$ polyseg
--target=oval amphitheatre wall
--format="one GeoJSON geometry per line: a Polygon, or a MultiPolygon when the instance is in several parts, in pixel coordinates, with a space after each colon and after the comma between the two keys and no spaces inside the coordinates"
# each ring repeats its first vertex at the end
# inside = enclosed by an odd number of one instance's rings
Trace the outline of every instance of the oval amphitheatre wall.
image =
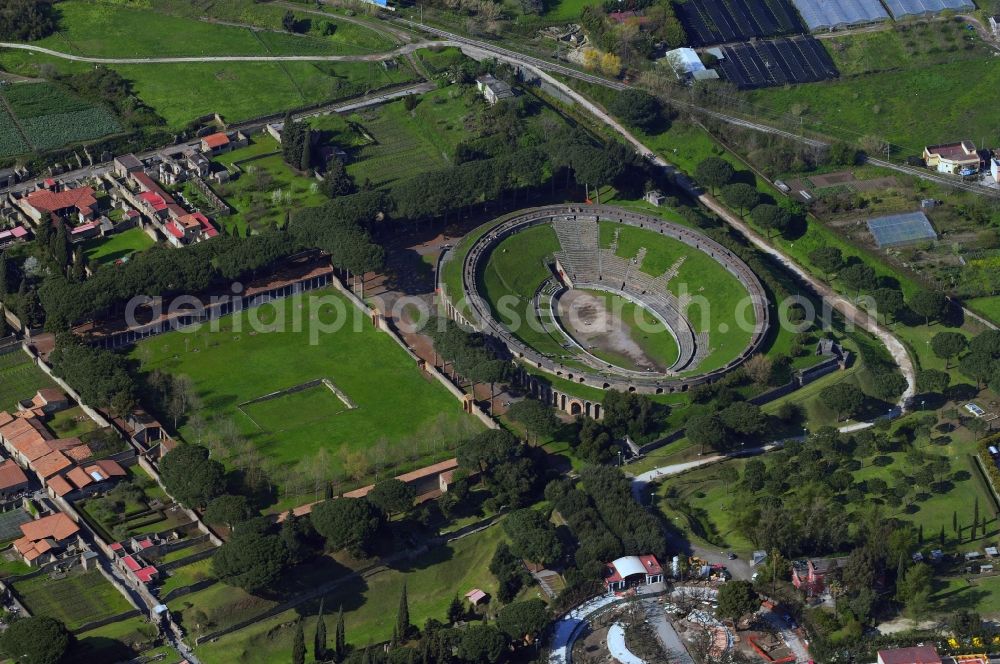
{"type": "MultiPolygon", "coordinates": [[[[601,417],[600,403],[573,395],[536,376],[536,372],[543,372],[564,381],[601,390],[611,389],[647,394],[660,394],[686,391],[694,386],[714,381],[742,364],[760,349],[770,325],[770,310],[765,290],[758,277],[740,258],[718,243],[697,231],[648,215],[612,206],[594,205],[556,205],[530,209],[506,218],[475,241],[468,249],[462,265],[462,284],[467,306],[474,327],[503,341],[515,359],[534,370],[520,372],[522,384],[535,396],[570,414],[584,414],[597,418],[601,417]],[[680,242],[711,257],[736,278],[749,294],[755,318],[755,325],[750,340],[739,354],[721,367],[702,373],[661,373],[632,370],[610,365],[601,368],[569,366],[540,353],[513,335],[492,313],[492,308],[480,291],[481,276],[495,247],[505,239],[528,228],[560,221],[596,223],[600,219],[648,230],[680,242]]],[[[471,322],[453,306],[447,306],[451,315],[463,322],[471,322]]],[[[631,300],[642,300],[642,294],[630,293],[631,300]]]]}

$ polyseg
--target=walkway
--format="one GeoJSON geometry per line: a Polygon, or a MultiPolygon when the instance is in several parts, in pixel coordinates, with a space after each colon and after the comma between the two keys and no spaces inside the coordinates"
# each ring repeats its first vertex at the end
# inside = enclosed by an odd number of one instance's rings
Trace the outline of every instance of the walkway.
{"type": "Polygon", "coordinates": [[[625,629],[621,624],[616,623],[609,628],[607,639],[607,646],[610,653],[620,664],[648,664],[645,660],[635,655],[628,649],[625,638],[625,629]]]}
{"type": "Polygon", "coordinates": [[[71,61],[100,64],[170,64],[195,63],[241,62],[378,62],[404,56],[424,48],[455,45],[446,41],[424,41],[407,44],[392,50],[373,54],[335,55],[286,55],[282,56],[250,55],[183,56],[126,58],[95,57],[71,54],[31,44],[12,42],[0,42],[0,48],[14,49],[35,52],[54,57],[71,61]]]}
{"type": "Polygon", "coordinates": [[[548,664],[571,664],[571,649],[579,633],[587,623],[587,619],[595,613],[609,606],[619,599],[614,595],[609,594],[600,596],[582,604],[570,611],[557,622],[554,627],[548,664]]]}

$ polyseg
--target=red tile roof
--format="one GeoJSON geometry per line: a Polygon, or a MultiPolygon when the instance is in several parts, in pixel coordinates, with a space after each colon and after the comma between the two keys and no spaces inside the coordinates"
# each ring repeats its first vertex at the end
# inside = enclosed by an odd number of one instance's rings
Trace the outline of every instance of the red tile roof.
{"type": "Polygon", "coordinates": [[[148,566],[139,570],[135,574],[139,581],[143,583],[148,583],[158,575],[158,570],[152,566],[148,566]]]}
{"type": "Polygon", "coordinates": [[[10,489],[27,483],[28,479],[23,470],[12,459],[8,459],[0,463],[0,491],[10,489]]]}
{"type": "Polygon", "coordinates": [[[211,149],[215,149],[229,144],[230,142],[229,137],[224,133],[219,132],[214,134],[209,135],[202,138],[202,143],[207,147],[211,149]]]}
{"type": "Polygon", "coordinates": [[[82,489],[94,483],[95,481],[89,474],[79,467],[73,468],[65,474],[65,478],[69,480],[77,488],[82,489]]]}
{"type": "Polygon", "coordinates": [[[122,562],[130,571],[135,572],[141,569],[143,566],[130,555],[128,555],[122,558],[122,562]]]}
{"type": "Polygon", "coordinates": [[[41,478],[46,479],[73,465],[73,463],[66,455],[59,451],[53,451],[33,462],[32,466],[35,471],[41,478]]]}
{"type": "Polygon", "coordinates": [[[884,664],[941,664],[942,661],[940,657],[932,646],[920,646],[916,647],[882,650],[878,650],[878,658],[884,664]]]}
{"type": "Polygon", "coordinates": [[[48,485],[56,495],[62,497],[70,493],[74,490],[74,486],[67,481],[66,478],[60,475],[57,475],[46,480],[48,485]]]}
{"type": "Polygon", "coordinates": [[[40,189],[30,193],[25,198],[26,202],[35,209],[41,212],[56,212],[67,209],[75,209],[84,214],[89,215],[97,202],[94,196],[94,190],[90,187],[82,187],[75,189],[67,189],[60,192],[56,192],[45,189],[40,189]]]}
{"type": "Polygon", "coordinates": [[[85,470],[93,478],[97,472],[106,480],[113,477],[123,477],[127,475],[126,471],[121,465],[114,461],[109,459],[106,459],[97,461],[93,464],[86,467],[85,470]]]}
{"type": "Polygon", "coordinates": [[[25,537],[32,541],[39,541],[47,538],[51,538],[58,542],[66,539],[76,534],[80,530],[78,525],[71,520],[67,515],[61,512],[53,514],[21,525],[20,528],[25,537]]]}

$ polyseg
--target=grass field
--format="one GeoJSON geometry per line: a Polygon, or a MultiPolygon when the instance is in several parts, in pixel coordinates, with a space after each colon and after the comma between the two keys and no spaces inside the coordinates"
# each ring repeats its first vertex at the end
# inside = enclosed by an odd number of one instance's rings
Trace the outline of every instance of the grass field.
{"type": "MultiPolygon", "coordinates": [[[[487,568],[497,545],[504,537],[501,527],[496,525],[448,545],[436,548],[401,567],[380,572],[361,581],[344,584],[341,589],[326,596],[324,600],[328,629],[332,629],[336,607],[344,606],[347,641],[357,647],[389,639],[392,633],[400,594],[405,581],[408,593],[411,623],[422,626],[427,618],[445,619],[447,607],[453,597],[462,595],[473,588],[480,588],[489,593],[495,590],[496,582],[487,568]]],[[[287,661],[294,630],[291,625],[302,614],[304,618],[304,629],[307,636],[313,633],[318,602],[308,604],[306,611],[288,611],[198,647],[195,652],[207,664],[225,663],[258,664],[287,661]]],[[[217,606],[216,611],[226,611],[226,606],[217,606]]]]}
{"type": "Polygon", "coordinates": [[[92,263],[104,264],[113,263],[118,260],[127,258],[133,254],[152,247],[156,243],[140,228],[133,228],[104,238],[99,238],[87,241],[83,246],[84,253],[88,261],[92,263]]]}
{"type": "Polygon", "coordinates": [[[469,112],[469,101],[453,86],[424,94],[414,111],[407,111],[402,101],[393,102],[352,116],[375,141],[361,148],[347,169],[359,184],[367,180],[374,186],[382,186],[425,171],[450,165],[456,145],[470,135],[464,125],[463,119],[469,112]]]}
{"type": "Polygon", "coordinates": [[[214,578],[212,572],[212,561],[210,557],[202,560],[169,570],[168,575],[160,587],[158,594],[162,597],[175,589],[189,586],[207,579],[214,578]]]}
{"type": "MultiPolygon", "coordinates": [[[[264,31],[259,32],[235,25],[227,25],[102,1],[68,0],[59,4],[60,34],[38,41],[40,45],[59,50],[71,49],[74,54],[104,57],[182,56],[296,54],[359,54],[388,50],[394,45],[381,34],[361,26],[344,22],[329,21],[336,27],[332,36],[321,36],[318,21],[314,29],[310,22],[308,34],[294,35],[264,31]]],[[[280,9],[276,24],[267,27],[280,30],[280,17],[285,11],[280,9]]]]}
{"type": "MultiPolygon", "coordinates": [[[[291,298],[241,314],[236,331],[233,317],[222,318],[220,331],[200,330],[194,333],[171,333],[144,341],[133,352],[133,357],[142,358],[142,371],[158,370],[191,377],[205,408],[222,417],[232,419],[240,431],[261,448],[266,455],[284,464],[313,457],[321,448],[331,452],[331,461],[335,467],[343,467],[342,452],[364,452],[383,440],[397,461],[427,456],[443,458],[449,447],[478,429],[480,424],[463,414],[457,401],[441,386],[418,370],[413,360],[386,335],[376,331],[368,319],[334,291],[318,291],[301,298],[291,298]],[[261,431],[237,409],[237,405],[264,395],[322,378],[328,378],[357,405],[355,409],[317,419],[292,431],[277,434],[261,431]],[[284,320],[286,331],[254,333],[249,318],[271,324],[284,320]]],[[[192,432],[184,425],[181,432],[188,438],[192,432]]]]}
{"type": "Polygon", "coordinates": [[[14,582],[13,589],[33,615],[47,615],[63,621],[70,630],[75,630],[87,623],[128,611],[132,608],[126,599],[96,569],[80,574],[72,574],[61,579],[51,579],[47,573],[24,581],[14,582]]]}
{"type": "Polygon", "coordinates": [[[985,297],[975,298],[965,303],[972,309],[995,323],[1000,323],[1000,296],[985,297]]]}
{"type": "Polygon", "coordinates": [[[54,387],[55,383],[43,372],[38,368],[26,354],[18,349],[11,353],[0,356],[0,410],[9,410],[15,408],[18,401],[24,399],[30,399],[38,389],[46,387],[54,387]]]}
{"type": "MultiPolygon", "coordinates": [[[[89,664],[111,664],[132,659],[140,654],[150,657],[162,651],[158,648],[150,649],[157,636],[157,628],[139,617],[114,622],[98,628],[77,634],[77,639],[70,656],[75,661],[87,662],[89,664]]],[[[183,658],[175,651],[168,646],[162,650],[164,658],[160,660],[163,664],[175,664],[183,658]]],[[[153,658],[146,661],[158,661],[153,658]]]]}
{"type": "Polygon", "coordinates": [[[235,227],[243,234],[247,227],[257,230],[284,224],[286,212],[308,207],[318,206],[329,200],[320,191],[316,180],[294,172],[284,161],[280,154],[272,154],[280,151],[280,144],[268,135],[257,135],[250,146],[226,154],[220,163],[229,164],[239,160],[243,172],[230,182],[216,186],[215,191],[235,210],[234,214],[218,217],[218,221],[228,230],[235,227]]]}
{"type": "Polygon", "coordinates": [[[297,62],[275,63],[245,63],[198,63],[178,65],[120,65],[115,68],[132,81],[139,96],[165,118],[169,126],[177,127],[203,115],[218,112],[230,123],[324,101],[332,101],[362,94],[368,90],[412,80],[413,72],[404,66],[390,72],[373,63],[317,63],[297,62]]]}
{"type": "Polygon", "coordinates": [[[920,154],[924,145],[954,141],[957,130],[964,136],[974,136],[976,141],[985,140],[987,145],[997,144],[1000,133],[988,115],[981,112],[983,105],[997,99],[997,91],[1000,86],[1000,68],[993,57],[965,61],[949,62],[899,71],[888,71],[824,82],[742,93],[744,98],[770,115],[774,112],[800,116],[804,126],[847,140],[856,140],[867,135],[882,137],[901,147],[906,154],[920,154]]]}

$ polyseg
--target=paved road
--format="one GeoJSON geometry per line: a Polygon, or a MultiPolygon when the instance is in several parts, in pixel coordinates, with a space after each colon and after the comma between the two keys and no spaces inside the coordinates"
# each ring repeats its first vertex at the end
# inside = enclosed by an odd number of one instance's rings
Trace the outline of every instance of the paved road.
{"type": "Polygon", "coordinates": [[[642,601],[648,623],[655,631],[658,639],[670,658],[671,664],[695,664],[685,645],[668,619],[662,604],[655,598],[647,598],[642,601]]]}

